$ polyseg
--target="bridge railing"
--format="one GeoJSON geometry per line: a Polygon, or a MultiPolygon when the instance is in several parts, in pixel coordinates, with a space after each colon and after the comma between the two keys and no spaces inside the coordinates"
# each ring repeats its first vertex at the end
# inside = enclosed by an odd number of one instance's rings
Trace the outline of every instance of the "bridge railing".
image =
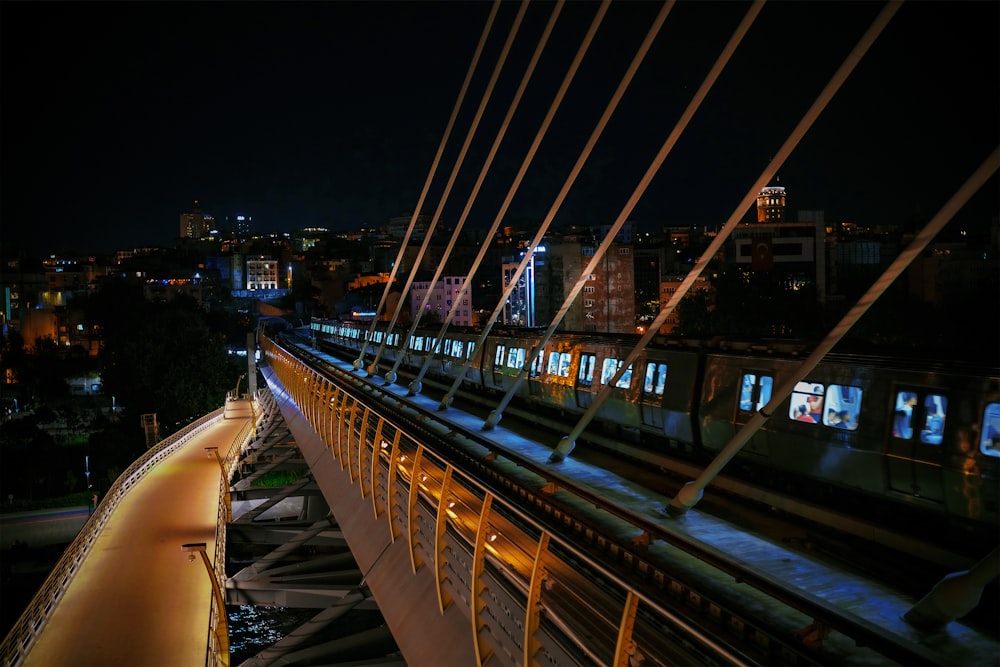
{"type": "MultiPolygon", "coordinates": [[[[225,569],[226,559],[225,549],[227,524],[231,521],[231,490],[230,481],[242,453],[252,442],[257,432],[258,422],[265,416],[261,411],[252,407],[251,412],[252,418],[242,427],[225,456],[220,458],[221,472],[217,518],[214,560],[214,586],[216,591],[225,591],[226,573],[225,569]]],[[[227,667],[230,663],[230,651],[227,612],[221,595],[213,595],[209,617],[206,663],[207,667],[227,667]]],[[[259,390],[256,396],[244,395],[246,400],[250,400],[252,406],[258,402],[273,402],[273,398],[264,390],[259,390]]],[[[232,391],[228,393],[227,401],[238,400],[232,391]]]]}
{"type": "MultiPolygon", "coordinates": [[[[754,662],[727,643],[706,634],[649,590],[675,591],[668,578],[651,587],[624,576],[598,554],[541,521],[526,507],[512,501],[504,490],[469,472],[478,460],[499,463],[488,449],[468,442],[447,456],[425,444],[458,439],[441,423],[413,416],[398,400],[367,385],[348,390],[346,381],[335,382],[268,340],[261,347],[275,376],[364,500],[370,500],[373,520],[387,523],[393,543],[401,540],[409,551],[413,575],[426,568],[435,578],[439,612],[454,604],[469,618],[469,630],[479,665],[495,655],[499,664],[642,664],[650,667],[692,660],[734,664],[754,662]]],[[[568,513],[555,518],[569,526],[576,520],[568,513]]],[[[618,538],[630,530],[628,526],[617,526],[618,538]]],[[[515,477],[524,472],[512,465],[509,474],[515,477]]],[[[728,618],[723,610],[718,610],[720,624],[728,618]]]]}
{"type": "Polygon", "coordinates": [[[9,632],[0,646],[0,663],[5,667],[11,667],[21,664],[35,642],[113,513],[127,493],[151,470],[190,438],[211,425],[224,414],[221,407],[161,441],[145,452],[118,477],[74,540],[68,547],[26,609],[9,632]]]}

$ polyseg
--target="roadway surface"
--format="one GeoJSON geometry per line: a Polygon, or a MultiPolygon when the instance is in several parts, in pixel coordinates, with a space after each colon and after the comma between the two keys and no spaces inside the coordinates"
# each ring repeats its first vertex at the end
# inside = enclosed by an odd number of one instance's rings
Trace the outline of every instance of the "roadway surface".
{"type": "Polygon", "coordinates": [[[204,542],[211,559],[214,555],[221,472],[218,461],[206,454],[205,447],[218,447],[224,457],[250,416],[248,408],[245,417],[222,419],[191,438],[172,455],[155,467],[121,500],[23,664],[49,667],[126,665],[151,666],[205,665],[212,598],[211,580],[200,558],[190,562],[181,544],[204,542]]]}
{"type": "Polygon", "coordinates": [[[6,548],[11,548],[16,541],[31,547],[37,547],[58,544],[68,544],[74,539],[89,518],[90,512],[86,505],[6,514],[0,517],[0,542],[6,548]]]}

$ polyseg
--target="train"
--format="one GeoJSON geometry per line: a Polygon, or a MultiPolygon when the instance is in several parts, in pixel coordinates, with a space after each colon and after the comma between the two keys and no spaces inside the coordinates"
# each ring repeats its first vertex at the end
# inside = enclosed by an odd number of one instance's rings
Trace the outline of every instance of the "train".
{"type": "MultiPolygon", "coordinates": [[[[727,467],[726,472],[827,505],[849,505],[853,511],[937,540],[976,535],[997,542],[1000,514],[1000,368],[910,356],[831,352],[805,376],[727,467]]],[[[770,401],[772,391],[802,374],[799,370],[810,350],[808,344],[783,341],[698,341],[661,336],[653,339],[612,387],[585,432],[599,432],[625,455],[640,451],[647,462],[659,455],[708,461],[724,447],[747,421],[770,401]]],[[[451,383],[462,372],[461,387],[481,395],[506,393],[541,338],[541,330],[496,328],[477,346],[481,333],[472,329],[450,328],[439,342],[437,329],[417,328],[406,341],[407,327],[387,332],[364,322],[312,319],[309,329],[317,349],[357,357],[365,340],[367,364],[381,347],[381,360],[404,371],[414,373],[432,356],[425,377],[451,383]]],[[[536,355],[512,399],[532,411],[564,416],[568,430],[594,401],[638,343],[640,336],[557,331],[536,355]]]]}

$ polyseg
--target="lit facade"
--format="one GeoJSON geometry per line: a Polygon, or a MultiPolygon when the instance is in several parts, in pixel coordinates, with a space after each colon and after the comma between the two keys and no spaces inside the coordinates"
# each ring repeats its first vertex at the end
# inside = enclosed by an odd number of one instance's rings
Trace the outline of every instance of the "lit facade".
{"type": "Polygon", "coordinates": [[[267,256],[257,256],[246,260],[246,286],[248,290],[274,290],[278,289],[279,268],[277,261],[267,256]]]}
{"type": "Polygon", "coordinates": [[[443,276],[432,286],[429,280],[413,280],[410,289],[410,312],[411,318],[415,319],[420,306],[427,296],[423,317],[432,312],[442,323],[454,306],[455,313],[451,321],[452,325],[469,326],[473,323],[473,316],[471,287],[462,297],[461,302],[455,306],[460,291],[465,282],[465,276],[443,276]]]}
{"type": "Polygon", "coordinates": [[[180,238],[200,239],[209,237],[216,232],[214,217],[209,214],[204,213],[201,209],[197,199],[194,203],[194,210],[189,213],[184,213],[180,215],[179,222],[179,234],[180,238]]]}
{"type": "MultiPolygon", "coordinates": [[[[549,326],[594,255],[597,248],[592,243],[552,238],[534,252],[531,261],[505,305],[504,323],[516,326],[549,326]]],[[[613,242],[592,272],[588,274],[582,290],[563,316],[561,328],[568,331],[635,333],[635,275],[633,246],[613,242]]],[[[523,253],[503,259],[504,286],[508,285],[522,257],[523,253]]]]}

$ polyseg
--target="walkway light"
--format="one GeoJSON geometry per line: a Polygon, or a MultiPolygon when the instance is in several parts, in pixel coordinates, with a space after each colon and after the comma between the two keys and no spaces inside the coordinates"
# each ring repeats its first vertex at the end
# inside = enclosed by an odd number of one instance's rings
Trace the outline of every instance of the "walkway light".
{"type": "Polygon", "coordinates": [[[182,552],[187,552],[189,562],[193,562],[196,558],[195,553],[200,553],[201,558],[212,584],[213,592],[218,610],[218,619],[215,627],[215,631],[218,647],[218,661],[224,667],[228,667],[230,663],[229,644],[228,617],[226,611],[224,598],[215,572],[207,555],[206,543],[190,543],[181,545],[182,552]]]}

